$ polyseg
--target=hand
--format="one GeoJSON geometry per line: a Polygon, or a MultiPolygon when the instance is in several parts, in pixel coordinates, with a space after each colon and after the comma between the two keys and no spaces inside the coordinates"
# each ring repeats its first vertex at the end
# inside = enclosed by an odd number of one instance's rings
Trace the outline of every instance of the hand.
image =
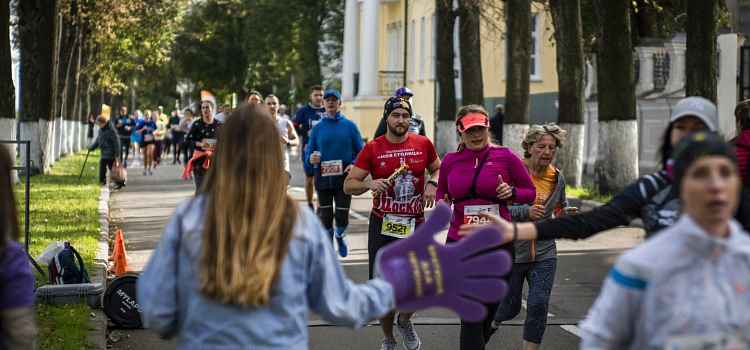
{"type": "Polygon", "coordinates": [[[501,175],[498,175],[498,179],[499,183],[498,187],[496,188],[497,196],[498,199],[509,199],[512,195],[512,190],[510,186],[506,183],[503,180],[501,175]]]}
{"type": "Polygon", "coordinates": [[[378,179],[367,182],[367,186],[370,191],[376,191],[382,193],[386,192],[390,186],[390,184],[387,179],[383,178],[379,178],[381,179],[378,179]]]}
{"type": "Polygon", "coordinates": [[[568,215],[577,215],[578,213],[578,208],[576,207],[568,207],[567,209],[566,207],[565,213],[568,215]]]}
{"type": "Polygon", "coordinates": [[[436,202],[436,193],[437,189],[434,185],[428,184],[427,184],[424,189],[424,190],[422,198],[422,203],[424,208],[431,208],[436,202]]]}
{"type": "Polygon", "coordinates": [[[414,310],[437,306],[447,307],[456,312],[461,318],[470,322],[478,322],[485,318],[488,312],[484,303],[491,303],[503,299],[509,286],[501,277],[510,272],[513,263],[509,254],[503,250],[488,250],[488,248],[497,246],[501,243],[502,235],[496,227],[488,226],[457,243],[449,245],[438,244],[434,240],[434,235],[445,227],[452,217],[448,204],[438,204],[432,214],[410,237],[393,242],[379,251],[375,261],[375,275],[381,277],[393,287],[397,309],[414,310]]]}
{"type": "Polygon", "coordinates": [[[286,136],[282,136],[281,139],[281,144],[284,145],[288,145],[289,143],[289,138],[286,136]]]}
{"type": "Polygon", "coordinates": [[[544,211],[544,206],[540,205],[531,205],[533,206],[529,206],[529,217],[533,220],[540,220],[544,218],[545,210],[544,211]]]}
{"type": "Polygon", "coordinates": [[[443,202],[449,205],[453,204],[452,203],[452,202],[449,197],[448,194],[445,194],[443,198],[439,201],[442,202],[443,202]]]}
{"type": "MultiPolygon", "coordinates": [[[[514,231],[514,227],[513,223],[506,220],[498,215],[483,212],[478,215],[483,218],[489,219],[492,225],[499,227],[503,233],[503,239],[501,244],[503,244],[513,240],[514,231]]],[[[486,224],[464,224],[459,227],[458,235],[462,236],[466,236],[471,234],[476,230],[488,225],[486,224]]]]}
{"type": "Polygon", "coordinates": [[[311,154],[310,157],[310,164],[318,164],[320,161],[320,155],[316,154],[311,154]]]}
{"type": "Polygon", "coordinates": [[[200,147],[203,148],[204,144],[202,141],[197,141],[195,144],[196,147],[200,147]]]}

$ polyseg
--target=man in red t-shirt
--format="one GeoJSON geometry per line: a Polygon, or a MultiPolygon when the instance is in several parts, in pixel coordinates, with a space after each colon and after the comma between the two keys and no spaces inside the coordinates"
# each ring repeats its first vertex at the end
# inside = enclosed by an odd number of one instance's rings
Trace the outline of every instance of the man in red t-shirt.
{"type": "MultiPolygon", "coordinates": [[[[434,206],[440,162],[432,143],[428,138],[407,132],[412,114],[412,108],[408,101],[400,97],[391,97],[385,104],[384,116],[387,124],[387,131],[385,135],[368,142],[360,152],[355,163],[344,184],[345,194],[358,195],[368,191],[378,191],[378,195],[374,197],[368,232],[369,269],[371,278],[376,255],[379,249],[392,242],[410,236],[419,224],[424,221],[424,208],[434,206]],[[387,179],[404,165],[409,166],[391,182],[387,179]],[[425,183],[425,171],[429,172],[431,180],[425,183]],[[364,181],[370,173],[373,180],[364,181]]],[[[397,324],[407,350],[419,350],[420,342],[410,319],[412,313],[400,313],[397,324]]],[[[385,337],[381,349],[397,349],[392,326],[395,315],[393,311],[379,320],[385,337]]]]}

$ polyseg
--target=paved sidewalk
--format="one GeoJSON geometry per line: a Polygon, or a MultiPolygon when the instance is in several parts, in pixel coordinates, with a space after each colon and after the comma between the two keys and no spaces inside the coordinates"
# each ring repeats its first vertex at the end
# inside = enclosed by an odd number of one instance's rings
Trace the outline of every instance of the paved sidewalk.
{"type": "MultiPolygon", "coordinates": [[[[577,349],[580,342],[574,325],[554,325],[575,322],[584,316],[596,297],[609,266],[620,252],[642,240],[642,231],[622,228],[581,242],[559,241],[558,246],[559,254],[557,275],[550,305],[550,318],[544,340],[544,347],[552,349],[577,349]]],[[[170,164],[158,167],[152,176],[141,176],[142,168],[128,168],[129,178],[128,186],[110,194],[111,230],[122,229],[128,253],[133,259],[129,264],[137,273],[143,269],[168,220],[179,203],[194,194],[194,181],[179,179],[183,166],[170,164]]],[[[353,198],[347,239],[350,245],[350,256],[341,260],[348,277],[358,284],[367,280],[367,224],[372,202],[371,195],[367,194],[353,198]]],[[[349,349],[365,347],[374,349],[380,346],[382,334],[377,324],[368,325],[355,332],[347,328],[328,326],[315,315],[310,314],[310,349],[349,349]]],[[[444,309],[433,308],[421,311],[414,316],[415,327],[422,340],[422,349],[458,349],[460,326],[455,314],[444,309]]],[[[159,339],[153,331],[142,329],[122,329],[122,340],[114,344],[114,349],[175,349],[177,340],[166,341],[159,339]]],[[[488,345],[486,349],[521,349],[522,326],[526,311],[522,310],[518,317],[501,328],[488,345]]],[[[304,205],[303,178],[299,159],[292,158],[293,177],[290,194],[304,205]]],[[[435,238],[444,242],[444,232],[435,238]]],[[[165,162],[171,163],[171,157],[165,157],[165,162]]],[[[401,338],[397,335],[400,349],[401,338]]]]}

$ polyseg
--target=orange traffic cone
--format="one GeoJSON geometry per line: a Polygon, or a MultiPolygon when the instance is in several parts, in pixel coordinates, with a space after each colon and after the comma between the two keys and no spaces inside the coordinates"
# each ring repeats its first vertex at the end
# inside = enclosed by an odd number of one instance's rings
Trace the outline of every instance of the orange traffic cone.
{"type": "Polygon", "coordinates": [[[116,256],[120,254],[124,255],[126,260],[128,261],[132,261],[131,257],[127,256],[125,249],[124,242],[122,238],[122,234],[121,230],[117,229],[116,234],[115,246],[113,250],[113,255],[108,257],[110,261],[116,261],[116,256]]]}
{"type": "Polygon", "coordinates": [[[115,277],[119,276],[125,273],[134,271],[133,269],[127,266],[127,263],[124,255],[120,255],[116,257],[115,263],[113,267],[115,268],[115,277]]]}

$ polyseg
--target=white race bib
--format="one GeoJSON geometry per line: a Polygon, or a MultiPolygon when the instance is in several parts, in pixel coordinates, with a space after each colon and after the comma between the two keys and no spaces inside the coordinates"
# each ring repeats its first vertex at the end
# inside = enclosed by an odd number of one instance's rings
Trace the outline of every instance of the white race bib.
{"type": "Polygon", "coordinates": [[[464,217],[463,224],[483,224],[490,223],[490,220],[483,217],[478,214],[485,212],[496,215],[499,215],[499,204],[492,204],[490,205],[466,205],[464,208],[464,217]]]}
{"type": "Polygon", "coordinates": [[[321,174],[323,177],[330,176],[343,175],[343,165],[342,160],[331,160],[329,161],[325,161],[321,162],[321,174]]]}
{"type": "Polygon", "coordinates": [[[750,344],[740,332],[736,333],[719,333],[699,335],[689,335],[668,337],[664,345],[664,350],[731,350],[740,349],[745,350],[750,349],[750,344]]]}
{"type": "Polygon", "coordinates": [[[386,214],[383,218],[381,229],[381,234],[384,235],[399,238],[405,238],[409,236],[414,232],[416,225],[416,220],[414,217],[406,216],[402,216],[390,214],[386,214]]]}

